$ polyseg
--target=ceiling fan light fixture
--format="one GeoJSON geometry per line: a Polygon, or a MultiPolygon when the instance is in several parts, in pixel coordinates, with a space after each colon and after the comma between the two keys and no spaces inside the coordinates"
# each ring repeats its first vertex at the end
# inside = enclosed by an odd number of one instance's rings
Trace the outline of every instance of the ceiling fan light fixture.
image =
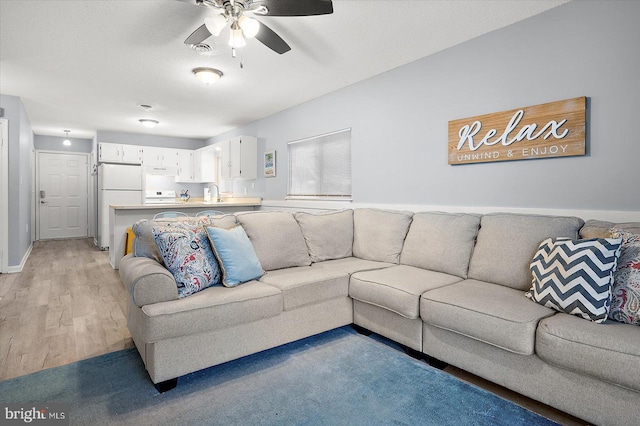
{"type": "Polygon", "coordinates": [[[243,33],[242,29],[239,27],[237,23],[233,23],[231,27],[229,42],[228,44],[233,48],[240,48],[245,46],[246,44],[243,33]]]}
{"type": "Polygon", "coordinates": [[[220,80],[223,75],[222,71],[212,68],[204,67],[200,67],[192,70],[193,74],[202,82],[207,85],[213,84],[220,80]]]}
{"type": "Polygon", "coordinates": [[[154,128],[158,123],[159,125],[159,121],[151,119],[139,119],[138,121],[145,127],[150,128],[154,128]]]}
{"type": "Polygon", "coordinates": [[[260,29],[260,23],[256,19],[252,18],[242,15],[238,20],[238,24],[242,30],[243,33],[246,38],[254,38],[258,33],[260,29]]]}
{"type": "Polygon", "coordinates": [[[207,29],[211,34],[218,37],[220,33],[227,23],[226,17],[222,14],[218,14],[212,17],[205,18],[204,22],[207,29]]]}

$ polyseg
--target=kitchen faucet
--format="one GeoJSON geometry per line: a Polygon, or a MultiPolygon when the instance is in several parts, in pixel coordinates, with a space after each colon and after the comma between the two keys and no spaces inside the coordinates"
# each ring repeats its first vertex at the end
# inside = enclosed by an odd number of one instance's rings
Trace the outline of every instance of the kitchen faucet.
{"type": "Polygon", "coordinates": [[[216,202],[222,202],[222,199],[220,195],[220,191],[219,186],[215,183],[211,183],[210,188],[211,191],[211,187],[215,187],[216,189],[216,199],[215,197],[216,202]]]}

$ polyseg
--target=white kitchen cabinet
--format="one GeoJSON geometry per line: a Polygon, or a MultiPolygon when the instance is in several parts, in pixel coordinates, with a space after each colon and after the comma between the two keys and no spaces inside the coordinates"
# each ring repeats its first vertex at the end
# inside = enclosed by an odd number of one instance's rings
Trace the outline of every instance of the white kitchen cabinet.
{"type": "Polygon", "coordinates": [[[175,178],[175,182],[194,182],[194,151],[183,149],[177,149],[175,154],[177,163],[177,174],[175,178]]]}
{"type": "Polygon", "coordinates": [[[120,144],[101,142],[99,144],[99,154],[98,158],[99,162],[104,163],[136,164],[141,164],[142,160],[141,155],[141,147],[136,145],[120,144]]]}
{"type": "Polygon", "coordinates": [[[217,181],[215,149],[216,148],[212,145],[195,150],[194,163],[194,174],[197,182],[208,183],[217,181]]]}
{"type": "Polygon", "coordinates": [[[142,149],[142,165],[147,167],[176,168],[178,167],[178,149],[147,146],[143,146],[142,149]]]}
{"type": "Polygon", "coordinates": [[[248,136],[238,136],[230,140],[214,145],[220,149],[222,159],[221,164],[222,165],[221,176],[224,179],[257,179],[257,138],[248,136]]]}
{"type": "Polygon", "coordinates": [[[164,148],[147,146],[142,147],[142,165],[148,167],[163,167],[164,148]]]}
{"type": "Polygon", "coordinates": [[[217,163],[220,167],[219,175],[221,180],[230,179],[230,168],[229,145],[229,141],[222,141],[214,144],[215,155],[218,162],[217,163]]]}

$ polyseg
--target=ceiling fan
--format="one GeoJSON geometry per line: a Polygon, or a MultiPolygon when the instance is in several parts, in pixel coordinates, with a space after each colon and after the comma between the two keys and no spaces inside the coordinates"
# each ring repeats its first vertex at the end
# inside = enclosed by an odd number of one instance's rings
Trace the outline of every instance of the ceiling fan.
{"type": "Polygon", "coordinates": [[[272,16],[276,17],[324,15],[333,13],[332,0],[181,0],[201,6],[216,9],[216,15],[205,18],[204,24],[197,28],[183,43],[190,45],[198,45],[211,36],[219,36],[220,32],[229,24],[230,32],[229,44],[232,48],[232,53],[235,58],[235,49],[244,46],[247,38],[255,38],[269,48],[280,54],[286,53],[292,48],[276,33],[270,28],[251,16],[272,16]]]}

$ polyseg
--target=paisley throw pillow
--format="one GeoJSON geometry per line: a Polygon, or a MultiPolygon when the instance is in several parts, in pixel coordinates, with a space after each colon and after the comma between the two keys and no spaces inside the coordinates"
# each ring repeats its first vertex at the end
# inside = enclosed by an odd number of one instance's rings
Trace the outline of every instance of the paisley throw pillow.
{"type": "Polygon", "coordinates": [[[614,275],[614,280],[612,292],[612,300],[609,318],[620,322],[631,324],[640,325],[640,236],[617,229],[611,229],[611,238],[623,238],[622,249],[617,269],[614,275]]]}
{"type": "Polygon", "coordinates": [[[202,227],[194,224],[175,224],[152,227],[152,233],[166,267],[175,278],[178,289],[178,294],[180,298],[190,295],[210,286],[220,284],[221,280],[221,274],[219,266],[215,259],[205,231],[202,227]]]}

